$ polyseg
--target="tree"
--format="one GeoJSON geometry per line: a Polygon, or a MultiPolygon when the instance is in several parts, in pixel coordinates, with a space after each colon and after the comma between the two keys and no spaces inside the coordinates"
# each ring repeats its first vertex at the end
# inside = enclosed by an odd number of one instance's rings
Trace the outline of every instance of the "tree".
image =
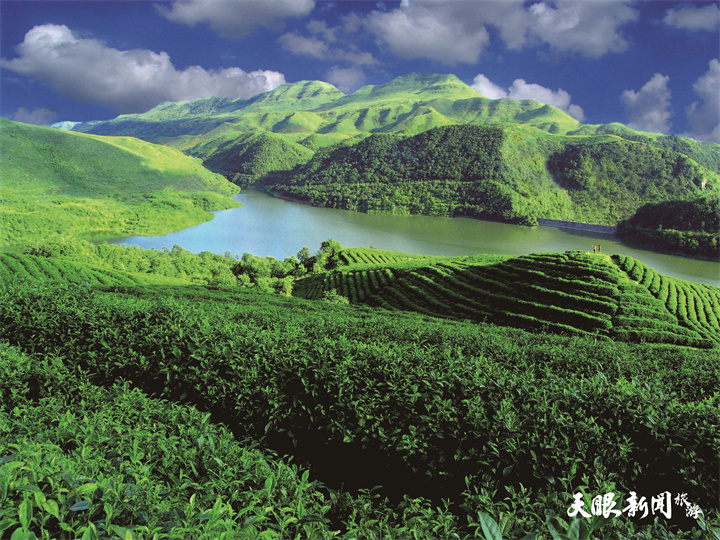
{"type": "Polygon", "coordinates": [[[318,254],[322,253],[327,254],[327,259],[339,253],[343,249],[342,245],[338,242],[332,239],[329,239],[322,242],[320,249],[318,254]]]}
{"type": "Polygon", "coordinates": [[[336,266],[337,261],[332,259],[344,248],[340,243],[331,239],[329,239],[322,242],[319,250],[314,258],[312,269],[313,272],[318,273],[336,266]]]}
{"type": "Polygon", "coordinates": [[[307,246],[303,246],[301,250],[297,253],[297,260],[298,258],[300,264],[307,266],[311,257],[311,255],[307,246]]]}
{"type": "Polygon", "coordinates": [[[287,296],[291,296],[292,292],[294,278],[291,276],[287,276],[283,278],[275,280],[273,284],[273,288],[277,294],[281,294],[287,296]]]}

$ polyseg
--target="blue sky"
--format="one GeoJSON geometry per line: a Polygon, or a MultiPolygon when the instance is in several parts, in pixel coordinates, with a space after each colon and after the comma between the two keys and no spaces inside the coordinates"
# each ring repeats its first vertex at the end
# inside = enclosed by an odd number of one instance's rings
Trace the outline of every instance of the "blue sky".
{"type": "Polygon", "coordinates": [[[181,101],[209,95],[246,98],[284,83],[310,79],[328,81],[347,93],[365,84],[382,84],[409,72],[452,73],[488,97],[533,98],[558,107],[589,124],[621,122],[641,130],[688,135],[698,139],[720,141],[720,7],[718,2],[678,2],[650,0],[454,0],[352,1],[299,0],[53,1],[1,0],[0,5],[0,116],[39,125],[64,120],[83,121],[109,119],[121,114],[144,111],[163,101],[181,101]]]}

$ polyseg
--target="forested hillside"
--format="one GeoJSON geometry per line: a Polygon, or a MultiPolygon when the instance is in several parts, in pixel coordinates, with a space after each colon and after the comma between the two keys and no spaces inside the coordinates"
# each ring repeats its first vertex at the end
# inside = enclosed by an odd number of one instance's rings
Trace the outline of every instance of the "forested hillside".
{"type": "Polygon", "coordinates": [[[296,167],[287,178],[273,185],[272,191],[293,195],[314,205],[366,212],[382,212],[456,217],[465,216],[533,225],[539,217],[612,225],[632,215],[642,204],[686,197],[703,192],[718,192],[719,177],[680,153],[613,137],[555,137],[529,127],[479,126],[450,126],[430,130],[406,139],[398,135],[373,135],[354,145],[341,144],[318,151],[307,164],[296,167]]]}
{"type": "Polygon", "coordinates": [[[634,243],[654,249],[687,254],[710,259],[720,259],[720,196],[712,193],[707,195],[687,200],[676,200],[644,205],[631,217],[620,224],[618,236],[634,243]]]}

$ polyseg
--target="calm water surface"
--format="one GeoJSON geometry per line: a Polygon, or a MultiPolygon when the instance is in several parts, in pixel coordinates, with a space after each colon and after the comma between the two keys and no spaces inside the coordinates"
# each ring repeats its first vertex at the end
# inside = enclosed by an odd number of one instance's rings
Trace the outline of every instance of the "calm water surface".
{"type": "Polygon", "coordinates": [[[131,237],[120,240],[115,243],[156,249],[169,248],[176,244],[195,253],[206,251],[222,254],[229,252],[239,256],[246,252],[260,256],[270,256],[280,259],[296,254],[305,244],[314,254],[322,241],[331,238],[348,247],[372,247],[409,253],[452,256],[485,253],[520,255],[535,252],[562,252],[568,250],[591,250],[593,244],[601,244],[603,253],[620,253],[636,257],[659,272],[695,282],[720,285],[720,264],[667,255],[630,247],[609,235],[567,230],[544,226],[531,228],[464,218],[439,218],[420,216],[373,215],[314,207],[274,198],[256,191],[245,191],[234,198],[244,205],[240,208],[215,212],[215,218],[210,222],[158,237],[131,237]]]}

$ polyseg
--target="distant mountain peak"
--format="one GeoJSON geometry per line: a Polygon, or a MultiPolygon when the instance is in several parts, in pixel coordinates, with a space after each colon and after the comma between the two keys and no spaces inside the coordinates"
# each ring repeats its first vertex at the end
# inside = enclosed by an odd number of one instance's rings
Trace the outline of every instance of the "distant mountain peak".
{"type": "Polygon", "coordinates": [[[396,84],[410,84],[427,85],[427,86],[444,83],[455,83],[464,84],[458,77],[452,74],[440,74],[434,73],[415,72],[400,76],[390,81],[389,85],[396,84]]]}
{"type": "Polygon", "coordinates": [[[302,110],[311,110],[315,108],[332,102],[346,96],[332,84],[320,81],[303,80],[282,85],[270,91],[258,95],[248,100],[246,108],[250,110],[261,107],[266,109],[280,107],[302,110]]]}
{"type": "Polygon", "coordinates": [[[483,97],[481,95],[454,75],[450,74],[422,73],[412,73],[395,78],[386,84],[365,86],[339,100],[337,104],[367,101],[379,98],[407,96],[414,100],[426,93],[430,99],[443,98],[455,100],[483,97]]]}

